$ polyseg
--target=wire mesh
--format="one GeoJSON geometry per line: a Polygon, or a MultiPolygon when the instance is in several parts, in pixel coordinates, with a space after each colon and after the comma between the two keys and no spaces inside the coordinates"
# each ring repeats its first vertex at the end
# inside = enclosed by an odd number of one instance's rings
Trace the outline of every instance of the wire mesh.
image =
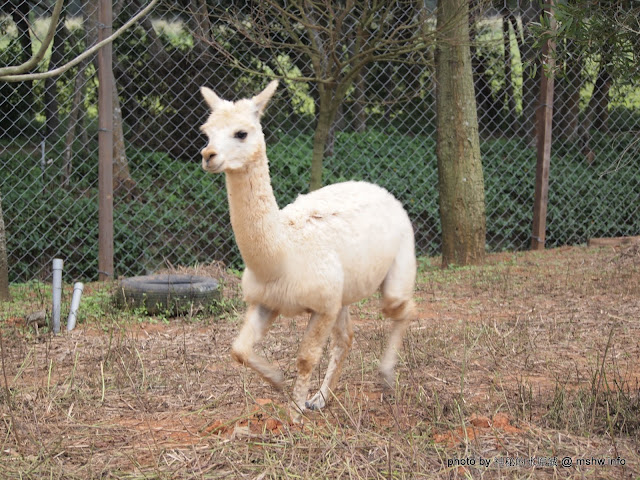
{"type": "MultiPolygon", "coordinates": [[[[279,90],[264,119],[273,186],[281,208],[308,190],[314,149],[322,148],[322,182],[326,184],[349,179],[367,180],[383,185],[403,202],[414,224],[418,251],[422,255],[436,255],[441,248],[435,147],[435,2],[382,2],[353,2],[349,11],[342,2],[268,2],[165,2],[115,41],[113,49],[114,99],[114,214],[116,275],[144,274],[167,265],[203,263],[220,260],[235,268],[242,266],[229,222],[224,180],[201,171],[198,160],[206,138],[197,130],[208,114],[198,89],[205,84],[230,101],[257,93],[274,76],[282,79],[279,90]],[[319,142],[321,117],[329,111],[332,118],[326,140],[319,142]]],[[[51,258],[65,258],[67,279],[97,279],[98,225],[97,63],[90,57],[54,79],[0,83],[0,191],[6,230],[11,282],[48,277],[51,258]]],[[[606,50],[578,54],[570,41],[562,41],[556,74],[553,136],[546,246],[581,244],[591,237],[640,234],[640,93],[638,68],[615,69],[606,50]]],[[[471,48],[486,196],[487,250],[526,250],[530,245],[535,175],[535,117],[541,70],[536,67],[539,53],[534,34],[541,13],[537,2],[506,3],[498,7],[484,6],[475,10],[471,22],[471,48]]],[[[0,20],[0,66],[20,64],[37,50],[51,21],[52,1],[15,0],[3,4],[0,20]]],[[[71,2],[66,6],[52,46],[38,70],[43,71],[65,63],[96,43],[97,0],[71,2]]],[[[143,1],[114,2],[114,27],[118,27],[143,7],[143,1]]],[[[639,42],[631,30],[627,56],[637,60],[639,42]]]]}

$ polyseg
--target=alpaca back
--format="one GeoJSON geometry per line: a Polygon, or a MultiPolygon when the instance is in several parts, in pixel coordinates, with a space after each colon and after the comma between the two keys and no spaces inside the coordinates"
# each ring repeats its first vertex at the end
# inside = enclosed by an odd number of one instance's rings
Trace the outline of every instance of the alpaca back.
{"type": "Polygon", "coordinates": [[[414,237],[411,223],[406,212],[398,200],[383,188],[366,182],[346,182],[328,186],[306,195],[301,195],[291,204],[282,210],[283,220],[294,256],[306,263],[308,272],[322,271],[328,262],[337,261],[341,266],[344,283],[343,304],[348,304],[372,294],[381,284],[401,249],[414,257],[414,237]]]}
{"type": "Polygon", "coordinates": [[[307,239],[311,236],[320,235],[335,238],[338,244],[342,243],[347,232],[361,236],[364,232],[375,237],[380,230],[394,230],[397,235],[413,235],[413,230],[407,214],[400,202],[385,189],[377,185],[365,182],[350,181],[331,185],[304,195],[299,195],[295,201],[282,209],[283,219],[291,235],[307,239]],[[334,233],[343,233],[336,237],[334,233]]]}

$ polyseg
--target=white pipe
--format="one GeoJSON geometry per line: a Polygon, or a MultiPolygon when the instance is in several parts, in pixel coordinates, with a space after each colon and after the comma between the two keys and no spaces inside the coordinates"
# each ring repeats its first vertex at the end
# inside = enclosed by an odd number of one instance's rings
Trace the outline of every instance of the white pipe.
{"type": "Polygon", "coordinates": [[[62,279],[63,259],[53,259],[53,285],[52,294],[53,298],[52,315],[52,323],[53,333],[55,334],[59,333],[60,329],[61,296],[62,292],[62,279]]]}
{"type": "Polygon", "coordinates": [[[67,331],[70,331],[74,329],[76,324],[76,318],[84,286],[82,282],[75,282],[74,287],[73,294],[71,304],[70,311],[67,322],[67,331]]]}

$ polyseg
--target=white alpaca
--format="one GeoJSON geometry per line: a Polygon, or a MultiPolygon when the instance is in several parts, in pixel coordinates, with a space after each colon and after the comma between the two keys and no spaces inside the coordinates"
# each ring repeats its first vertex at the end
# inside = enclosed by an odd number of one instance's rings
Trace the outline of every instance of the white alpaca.
{"type": "Polygon", "coordinates": [[[282,388],[283,374],[252,350],[278,315],[293,316],[310,311],[311,317],[298,351],[297,364],[298,375],[293,392],[292,418],[299,420],[303,409],[322,409],[336,385],[342,364],[351,346],[353,333],[347,306],[381,290],[384,313],[394,321],[387,348],[381,361],[380,371],[387,386],[395,383],[394,368],[404,332],[414,315],[413,293],[416,273],[413,229],[407,214],[400,203],[382,187],[363,182],[348,182],[332,185],[300,197],[280,211],[271,186],[264,138],[259,119],[278,85],[274,80],[257,96],[232,103],[221,99],[209,88],[203,87],[201,91],[212,112],[201,130],[209,137],[209,143],[202,151],[202,168],[211,173],[225,172],[232,227],[246,268],[242,280],[243,293],[249,307],[244,324],[232,347],[232,358],[253,369],[274,386],[282,388]],[[331,333],[331,355],[325,378],[318,393],[307,401],[311,375],[321,356],[323,348],[331,333]]]}

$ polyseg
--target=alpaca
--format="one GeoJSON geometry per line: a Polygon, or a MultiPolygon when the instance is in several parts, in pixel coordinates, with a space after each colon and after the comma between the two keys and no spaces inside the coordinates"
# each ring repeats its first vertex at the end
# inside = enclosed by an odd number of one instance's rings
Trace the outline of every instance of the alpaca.
{"type": "Polygon", "coordinates": [[[393,320],[393,327],[379,367],[383,381],[388,387],[395,384],[394,369],[404,333],[415,314],[413,295],[416,273],[413,228],[406,212],[398,200],[383,188],[366,182],[347,182],[331,185],[299,197],[285,208],[279,209],[272,190],[265,144],[260,118],[278,85],[277,79],[252,98],[232,102],[221,99],[210,88],[202,87],[201,92],[212,113],[201,129],[210,140],[202,152],[202,168],[209,173],[225,173],[231,223],[238,247],[246,266],[242,279],[242,291],[249,308],[244,323],[232,347],[231,357],[241,364],[250,367],[275,387],[282,388],[284,380],[282,373],[254,351],[253,346],[263,337],[278,315],[293,316],[309,312],[311,316],[297,355],[297,378],[294,385],[291,412],[293,421],[300,421],[305,408],[316,410],[323,408],[336,386],[343,362],[352,344],[353,333],[348,306],[381,290],[383,313],[393,320]],[[329,337],[331,341],[329,365],[319,391],[307,401],[311,377],[329,337]]]}

